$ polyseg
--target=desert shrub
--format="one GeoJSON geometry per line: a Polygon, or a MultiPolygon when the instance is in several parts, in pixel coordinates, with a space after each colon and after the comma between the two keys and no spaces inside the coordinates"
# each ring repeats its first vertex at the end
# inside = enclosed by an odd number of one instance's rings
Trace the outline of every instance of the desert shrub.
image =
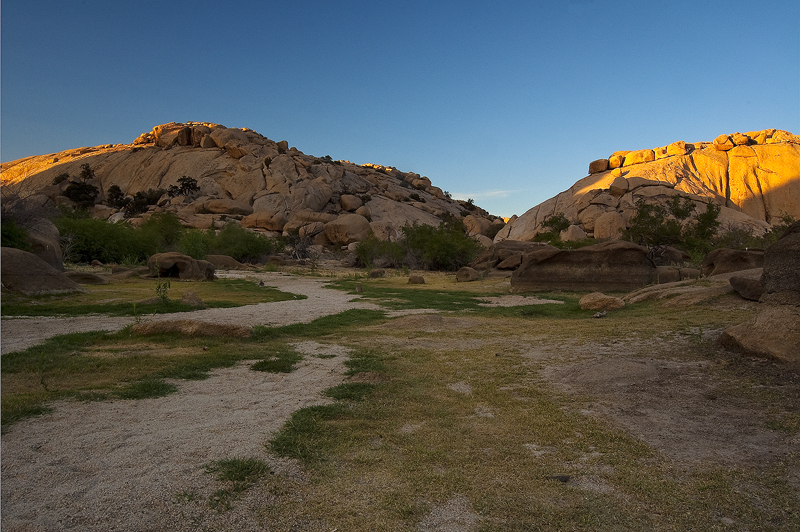
{"type": "Polygon", "coordinates": [[[368,268],[372,266],[377,259],[384,259],[390,267],[398,267],[402,265],[406,252],[405,248],[400,243],[379,240],[372,232],[368,237],[357,244],[355,252],[359,266],[368,268]]]}
{"type": "Polygon", "coordinates": [[[184,176],[178,179],[178,185],[171,185],[168,187],[167,194],[172,198],[179,196],[183,196],[187,197],[200,190],[196,180],[190,177],[184,176]]]}
{"type": "Polygon", "coordinates": [[[780,222],[774,223],[773,222],[771,230],[762,237],[761,247],[768,247],[777,241],[786,231],[790,226],[796,222],[795,217],[784,212],[780,217],[780,222]]]}
{"type": "Polygon", "coordinates": [[[250,231],[234,223],[228,223],[216,236],[213,245],[213,249],[216,253],[228,255],[241,262],[252,263],[261,262],[269,255],[275,252],[277,245],[276,241],[264,235],[250,231]]]}
{"type": "Polygon", "coordinates": [[[624,237],[636,243],[652,248],[665,245],[676,247],[698,256],[706,254],[714,247],[713,238],[720,225],[718,218],[722,208],[714,203],[708,203],[705,211],[701,212],[697,211],[694,201],[687,197],[674,196],[665,203],[650,204],[641,199],[636,204],[636,211],[630,222],[629,228],[623,233],[624,237]]]}
{"type": "Polygon", "coordinates": [[[131,200],[125,196],[121,189],[118,185],[112,185],[108,190],[106,194],[106,201],[109,206],[114,208],[121,209],[125,207],[131,200]]]}
{"type": "Polygon", "coordinates": [[[59,230],[66,249],[70,251],[65,259],[69,262],[90,262],[95,259],[105,263],[126,263],[146,261],[151,255],[162,251],[158,237],[152,233],[138,230],[126,222],[112,223],[77,214],[61,216],[53,221],[59,230]]]}
{"type": "Polygon", "coordinates": [[[571,224],[570,220],[562,213],[557,213],[547,217],[541,224],[546,230],[536,235],[533,240],[537,242],[547,242],[557,247],[562,247],[562,243],[560,237],[560,233],[568,228],[571,224]]]}
{"type": "Polygon", "coordinates": [[[82,182],[71,182],[63,192],[63,195],[73,201],[78,209],[87,209],[93,206],[98,195],[99,195],[99,191],[97,187],[88,183],[82,182]]]}
{"type": "Polygon", "coordinates": [[[55,177],[52,182],[52,185],[57,185],[66,180],[70,177],[68,173],[67,172],[63,172],[55,177]]]}
{"type": "Polygon", "coordinates": [[[140,225],[139,230],[146,233],[151,233],[159,242],[159,247],[166,249],[174,248],[178,243],[183,235],[184,229],[178,217],[175,213],[166,211],[155,213],[143,223],[140,225]]]}
{"type": "Polygon", "coordinates": [[[422,264],[426,269],[437,270],[454,271],[466,265],[476,258],[481,248],[480,244],[466,235],[463,224],[460,220],[452,219],[441,223],[438,227],[415,223],[404,226],[402,243],[408,252],[422,264]]]}
{"type": "Polygon", "coordinates": [[[3,247],[10,247],[20,249],[26,251],[31,251],[31,247],[27,239],[27,230],[23,227],[19,225],[11,218],[5,218],[0,221],[1,238],[3,247]]]}
{"type": "Polygon", "coordinates": [[[195,259],[201,260],[206,258],[206,255],[210,253],[214,244],[215,237],[213,229],[206,231],[195,229],[190,229],[182,234],[178,243],[178,251],[195,259]]]}
{"type": "Polygon", "coordinates": [[[146,212],[150,205],[155,205],[164,194],[164,190],[151,188],[146,191],[140,191],[135,193],[132,200],[125,206],[123,210],[125,218],[130,218],[146,212]]]}

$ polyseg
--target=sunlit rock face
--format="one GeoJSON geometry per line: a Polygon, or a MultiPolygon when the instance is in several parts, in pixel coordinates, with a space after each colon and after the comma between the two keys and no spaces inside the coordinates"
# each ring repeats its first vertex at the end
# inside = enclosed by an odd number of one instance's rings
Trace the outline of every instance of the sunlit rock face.
{"type": "Polygon", "coordinates": [[[782,130],[768,130],[719,136],[712,142],[687,143],[683,141],[652,149],[613,152],[609,157],[590,162],[588,176],[578,181],[568,190],[534,207],[504,227],[494,241],[506,239],[528,241],[547,229],[542,227],[542,222],[552,215],[561,213],[591,236],[598,238],[612,238],[624,229],[635,211],[636,202],[641,199],[654,203],[665,201],[674,195],[688,196],[696,202],[699,212],[703,212],[710,201],[723,206],[719,218],[723,227],[738,227],[760,236],[785,214],[800,219],[800,137],[782,130]]]}
{"type": "Polygon", "coordinates": [[[275,235],[291,232],[313,235],[316,243],[329,244],[326,237],[347,243],[371,231],[380,239],[396,239],[405,224],[439,225],[444,219],[469,217],[475,238],[493,235],[502,220],[467,202],[453,200],[426,177],[412,172],[402,172],[393,167],[373,164],[358,164],[305,154],[285,141],[273,141],[247,128],[231,128],[208,122],[164,123],[140,135],[130,144],[96,146],[27,158],[2,164],[3,199],[41,194],[44,201],[64,203],[63,187],[53,186],[53,179],[63,173],[80,176],[82,165],[89,164],[96,177],[95,184],[99,188],[98,207],[90,210],[96,217],[117,220],[122,214],[104,204],[106,192],[115,184],[127,196],[150,189],[166,190],[184,176],[197,180],[199,190],[186,197],[163,196],[149,212],[131,219],[135,225],[156,211],[174,212],[187,227],[220,229],[226,223],[238,223],[249,229],[275,235]],[[341,220],[349,220],[348,229],[341,229],[341,220]],[[339,223],[325,231],[325,225],[339,223]]]}

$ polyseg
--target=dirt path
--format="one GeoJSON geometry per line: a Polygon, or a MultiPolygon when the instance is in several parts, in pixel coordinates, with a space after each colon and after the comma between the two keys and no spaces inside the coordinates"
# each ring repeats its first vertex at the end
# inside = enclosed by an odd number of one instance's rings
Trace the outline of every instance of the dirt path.
{"type": "MultiPolygon", "coordinates": [[[[381,309],[378,305],[364,301],[342,291],[325,288],[326,280],[317,278],[293,276],[275,272],[259,273],[228,271],[217,272],[220,278],[245,278],[261,280],[268,286],[274,287],[286,292],[308,296],[302,299],[268,303],[223,309],[208,309],[176,314],[164,314],[149,316],[143,319],[150,321],[172,320],[177,318],[250,327],[255,325],[278,326],[296,323],[306,323],[321,317],[354,308],[381,309]]],[[[70,333],[105,330],[117,331],[134,322],[134,317],[85,316],[70,318],[35,318],[3,319],[1,326],[2,354],[22,350],[41,343],[53,336],[70,333]]]]}
{"type": "MultiPolygon", "coordinates": [[[[293,463],[270,458],[264,445],[296,409],[328,401],[319,392],[341,382],[347,350],[308,342],[294,346],[308,355],[297,370],[287,375],[251,371],[246,363],[213,372],[211,378],[201,381],[175,381],[180,392],[163,398],[84,403],[57,402],[52,414],[15,424],[2,440],[2,527],[3,531],[110,530],[192,530],[192,520],[221,531],[238,522],[244,531],[257,528],[252,515],[239,514],[237,508],[249,508],[250,504],[237,504],[231,512],[220,514],[213,510],[187,518],[182,498],[208,499],[212,491],[221,487],[203,468],[212,461],[233,458],[256,458],[268,462],[274,472],[293,475],[293,463]]],[[[258,498],[263,490],[250,490],[249,496],[258,498]]]]}

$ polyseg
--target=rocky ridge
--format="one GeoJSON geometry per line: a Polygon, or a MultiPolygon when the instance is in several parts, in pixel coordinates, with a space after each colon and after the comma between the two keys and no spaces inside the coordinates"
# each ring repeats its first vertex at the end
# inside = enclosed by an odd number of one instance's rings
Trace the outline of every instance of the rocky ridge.
{"type": "MultiPolygon", "coordinates": [[[[167,189],[185,175],[195,179],[201,190],[189,196],[170,197],[166,194],[149,210],[175,212],[186,226],[205,229],[213,226],[218,229],[226,223],[235,222],[253,230],[273,235],[297,232],[319,244],[346,244],[362,239],[371,231],[380,239],[393,239],[406,223],[437,225],[449,216],[463,219],[468,232],[488,245],[492,241],[485,235],[492,235],[506,222],[471,204],[454,200],[426,177],[412,172],[402,172],[393,167],[374,164],[359,165],[346,161],[308,155],[282,141],[273,141],[250,129],[229,128],[218,124],[190,122],[162,124],[141,135],[130,144],[97,146],[18,160],[2,164],[2,185],[34,205],[70,203],[62,194],[73,178],[54,185],[53,179],[62,173],[79,176],[81,164],[89,164],[97,178],[90,182],[101,191],[91,212],[93,216],[114,221],[122,218],[122,213],[104,204],[105,194],[112,185],[117,185],[126,196],[150,189],[167,189]]],[[[137,224],[150,214],[130,220],[137,224]]]]}
{"type": "Polygon", "coordinates": [[[495,240],[531,240],[538,234],[547,230],[541,224],[550,216],[561,213],[574,224],[561,237],[567,241],[589,236],[598,239],[616,238],[627,227],[635,211],[636,202],[661,203],[676,195],[690,197],[696,204],[699,212],[703,212],[710,201],[723,207],[719,217],[723,229],[740,228],[759,236],[784,215],[800,218],[800,137],[783,130],[769,129],[761,131],[718,136],[713,142],[688,143],[680,141],[654,149],[615,152],[608,157],[591,162],[588,176],[576,182],[571,188],[532,208],[511,222],[498,233],[495,240]]]}

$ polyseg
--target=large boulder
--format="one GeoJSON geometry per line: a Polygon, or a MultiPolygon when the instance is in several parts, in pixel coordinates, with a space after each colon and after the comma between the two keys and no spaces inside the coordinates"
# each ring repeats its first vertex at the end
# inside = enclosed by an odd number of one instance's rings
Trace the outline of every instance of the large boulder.
{"type": "Polygon", "coordinates": [[[330,242],[341,245],[345,245],[366,239],[369,235],[371,230],[369,221],[365,218],[357,214],[343,214],[332,221],[325,224],[325,234],[330,242]]]}
{"type": "Polygon", "coordinates": [[[776,359],[800,366],[800,222],[795,222],[779,240],[765,251],[763,273],[761,279],[763,291],[755,318],[726,330],[720,335],[718,342],[727,349],[757,356],[776,359]]]}
{"type": "Polygon", "coordinates": [[[704,276],[710,276],[733,272],[753,269],[762,267],[764,262],[764,250],[744,250],[723,248],[719,248],[711,251],[704,259],[701,265],[701,274],[704,276]]]}
{"type": "Polygon", "coordinates": [[[153,277],[171,277],[178,278],[182,280],[189,280],[210,281],[214,279],[215,268],[211,262],[200,260],[196,260],[189,256],[173,252],[155,254],[149,258],[147,264],[149,271],[149,275],[153,277]]]}
{"type": "Polygon", "coordinates": [[[526,254],[521,265],[513,274],[511,280],[512,291],[517,292],[540,290],[609,291],[630,291],[652,283],[655,267],[648,257],[648,248],[628,242],[616,240],[572,250],[562,250],[552,247],[545,248],[526,254]]]}
{"type": "Polygon", "coordinates": [[[545,248],[553,248],[549,244],[538,242],[523,242],[511,240],[506,240],[497,242],[479,254],[477,258],[469,265],[478,270],[483,270],[494,267],[498,267],[505,262],[507,266],[515,263],[514,268],[509,268],[505,267],[502,269],[514,269],[520,265],[523,257],[527,253],[545,248]]]}
{"type": "Polygon", "coordinates": [[[58,270],[33,253],[28,252],[14,248],[2,247],[0,258],[0,278],[2,282],[3,289],[24,294],[28,296],[77,292],[83,291],[80,285],[68,278],[62,271],[58,270]]]}
{"type": "Polygon", "coordinates": [[[795,305],[800,307],[800,220],[791,225],[777,241],[767,249],[764,255],[764,269],[761,282],[764,288],[764,293],[761,300],[765,302],[795,305]]]}

